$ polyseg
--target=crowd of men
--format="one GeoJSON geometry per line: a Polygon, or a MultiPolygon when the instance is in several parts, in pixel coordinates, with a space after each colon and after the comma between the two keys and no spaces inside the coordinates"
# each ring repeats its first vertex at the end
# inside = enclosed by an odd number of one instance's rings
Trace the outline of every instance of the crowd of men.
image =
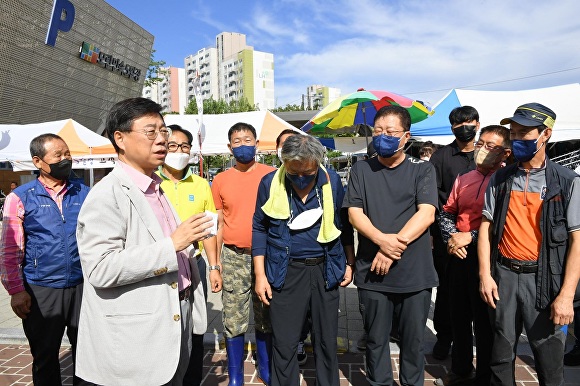
{"type": "Polygon", "coordinates": [[[356,284],[366,339],[365,375],[370,385],[394,385],[389,339],[395,333],[400,347],[399,384],[423,386],[425,361],[424,337],[433,288],[437,287],[434,322],[437,337],[432,356],[443,360],[451,353],[451,369],[436,385],[514,385],[514,366],[518,339],[525,327],[541,385],[564,385],[563,365],[580,365],[580,343],[565,357],[566,327],[576,317],[576,331],[580,330],[580,176],[548,159],[546,150],[557,114],[539,103],[526,103],[496,125],[480,128],[478,111],[469,105],[453,109],[449,118],[455,141],[436,150],[426,145],[419,159],[405,153],[411,138],[409,111],[399,106],[384,106],[373,119],[372,156],[353,165],[346,189],[337,173],[324,166],[325,149],[315,137],[284,131],[277,140],[278,169],[255,162],[258,139],[253,126],[240,122],[229,128],[227,142],[237,165],[215,177],[211,185],[189,169],[192,133],[177,125],[166,126],[159,105],[147,98],[131,98],[115,104],[107,116],[105,132],[119,156],[116,167],[91,189],[71,177],[72,159],[66,142],[54,133],[33,138],[29,151],[39,174],[36,180],[14,188],[5,200],[0,255],[0,275],[15,314],[21,318],[33,358],[32,374],[35,385],[61,385],[59,350],[65,329],[71,344],[75,385],[200,385],[203,378],[203,336],[207,327],[207,292],[221,292],[229,386],[243,385],[246,335],[253,306],[258,378],[266,385],[297,385],[305,335],[311,333],[318,386],[339,385],[337,349],[339,287],[356,284]],[[358,235],[358,250],[354,249],[354,230],[358,235]],[[476,342],[476,364],[473,360],[473,338],[476,342]]]}

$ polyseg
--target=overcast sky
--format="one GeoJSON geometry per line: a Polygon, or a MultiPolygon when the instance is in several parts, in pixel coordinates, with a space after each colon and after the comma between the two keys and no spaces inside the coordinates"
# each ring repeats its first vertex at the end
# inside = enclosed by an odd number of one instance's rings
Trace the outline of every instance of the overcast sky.
{"type": "Polygon", "coordinates": [[[184,67],[183,58],[202,48],[215,46],[215,36],[224,31],[247,34],[247,44],[253,46],[255,50],[273,53],[275,62],[275,91],[277,105],[298,104],[308,85],[317,84],[340,88],[344,95],[362,87],[371,90],[388,90],[435,105],[451,88],[467,88],[483,90],[514,90],[553,86],[580,81],[580,23],[577,0],[540,1],[536,0],[446,0],[440,1],[390,0],[268,0],[246,1],[217,0],[211,1],[187,0],[106,0],[112,5],[155,36],[155,58],[177,67],[184,67]]]}

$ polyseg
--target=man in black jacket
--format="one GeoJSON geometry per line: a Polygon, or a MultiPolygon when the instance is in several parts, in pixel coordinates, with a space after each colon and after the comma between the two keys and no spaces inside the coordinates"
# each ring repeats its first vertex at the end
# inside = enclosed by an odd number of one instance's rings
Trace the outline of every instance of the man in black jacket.
{"type": "MultiPolygon", "coordinates": [[[[474,155],[474,139],[479,128],[479,115],[476,109],[470,106],[461,106],[450,111],[449,120],[455,140],[451,143],[438,149],[431,157],[429,161],[435,166],[438,194],[438,210],[441,211],[448,198],[457,175],[463,172],[475,169],[474,155]]],[[[452,341],[451,315],[449,301],[449,290],[448,268],[449,256],[446,245],[443,241],[437,220],[431,227],[431,234],[433,238],[433,257],[439,280],[437,291],[433,320],[437,338],[432,354],[435,359],[443,360],[448,356],[452,341]]]]}

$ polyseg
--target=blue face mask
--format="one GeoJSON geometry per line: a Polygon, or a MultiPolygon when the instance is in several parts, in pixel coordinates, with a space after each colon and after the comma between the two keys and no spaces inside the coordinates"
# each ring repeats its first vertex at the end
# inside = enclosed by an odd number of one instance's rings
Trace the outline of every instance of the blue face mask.
{"type": "Polygon", "coordinates": [[[537,149],[537,143],[539,139],[542,135],[543,131],[542,131],[537,139],[533,140],[512,140],[512,151],[516,159],[521,162],[526,162],[532,159],[545,143],[545,142],[537,149]]]}
{"type": "Polygon", "coordinates": [[[295,187],[299,190],[305,189],[316,177],[317,174],[300,176],[286,173],[287,178],[288,178],[295,187]]]}
{"type": "Polygon", "coordinates": [[[393,156],[399,149],[400,151],[399,144],[402,137],[398,137],[390,136],[383,134],[372,137],[372,142],[375,149],[378,155],[384,158],[389,158],[393,156]]]}
{"type": "Polygon", "coordinates": [[[243,164],[247,164],[254,160],[256,150],[255,146],[243,145],[231,149],[236,160],[236,161],[243,164]]]}

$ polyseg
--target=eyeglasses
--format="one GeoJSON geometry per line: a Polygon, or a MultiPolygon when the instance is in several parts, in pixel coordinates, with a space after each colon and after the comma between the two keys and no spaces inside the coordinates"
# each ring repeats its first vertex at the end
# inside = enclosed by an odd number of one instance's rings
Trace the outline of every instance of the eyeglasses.
{"type": "Polygon", "coordinates": [[[166,140],[170,137],[172,133],[171,129],[167,128],[163,128],[158,130],[157,129],[143,130],[131,130],[131,132],[137,132],[145,134],[148,139],[151,140],[155,140],[159,134],[166,140]]]}
{"type": "Polygon", "coordinates": [[[179,148],[180,149],[185,153],[189,153],[191,149],[191,145],[187,143],[183,143],[179,144],[175,142],[169,142],[168,145],[168,150],[172,152],[176,152],[179,148]]]}
{"type": "Polygon", "coordinates": [[[391,131],[386,131],[377,128],[373,131],[375,135],[382,134],[384,134],[388,136],[394,137],[396,136],[395,134],[401,133],[405,133],[405,130],[391,131]]]}
{"type": "Polygon", "coordinates": [[[479,142],[475,143],[475,148],[479,148],[484,147],[488,150],[492,152],[500,152],[504,150],[505,150],[505,148],[501,146],[495,145],[494,143],[488,142],[485,143],[477,141],[479,142]]]}

